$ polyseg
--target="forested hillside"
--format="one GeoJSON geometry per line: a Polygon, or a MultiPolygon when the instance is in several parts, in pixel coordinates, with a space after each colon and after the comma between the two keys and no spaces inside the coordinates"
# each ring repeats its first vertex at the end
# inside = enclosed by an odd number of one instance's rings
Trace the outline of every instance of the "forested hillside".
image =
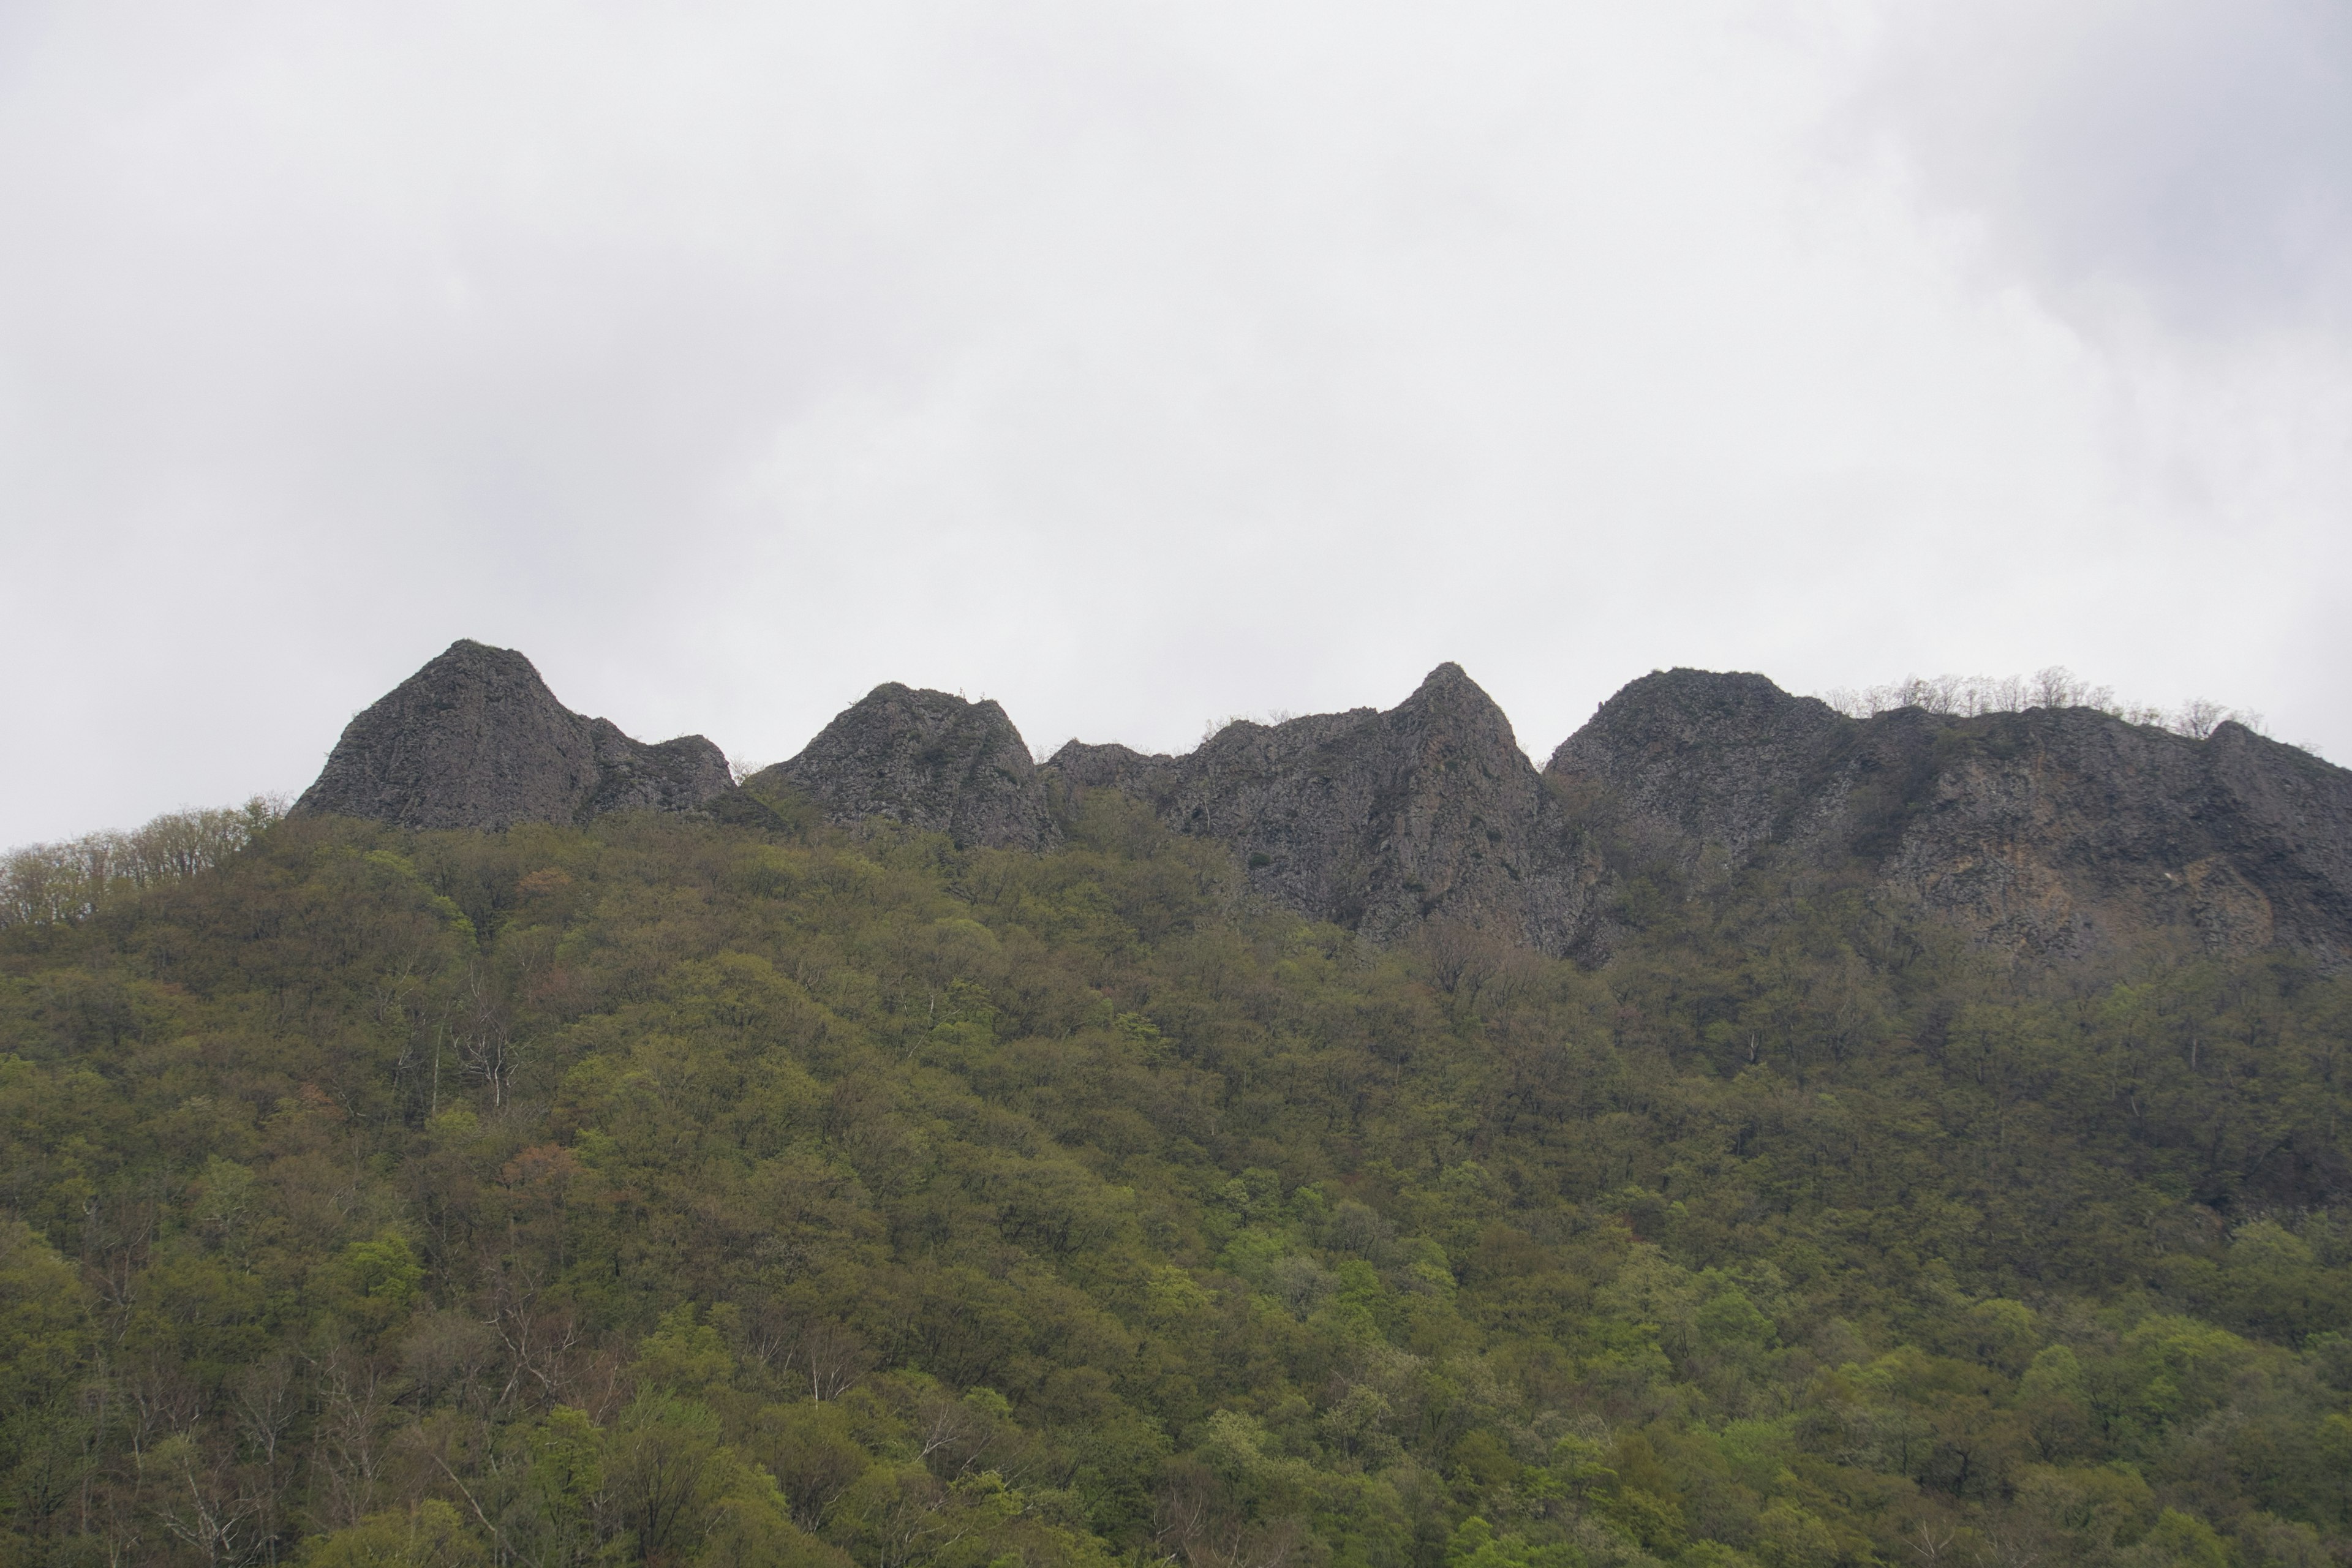
{"type": "Polygon", "coordinates": [[[1579,1568],[1606,1564],[2317,1564],[2352,1562],[2352,989],[2300,957],[2140,954],[2053,970],[2024,969],[1828,871],[1754,866],[1726,885],[1630,880],[1613,962],[1591,970],[1440,921],[1389,951],[1252,902],[1231,857],[1104,789],[1086,795],[1055,852],[974,849],[887,827],[786,831],[624,812],[573,826],[415,833],[320,816],[276,822],[207,863],[21,911],[0,937],[0,1450],[12,1563],[781,1563],[828,1568],[1579,1568]]]}

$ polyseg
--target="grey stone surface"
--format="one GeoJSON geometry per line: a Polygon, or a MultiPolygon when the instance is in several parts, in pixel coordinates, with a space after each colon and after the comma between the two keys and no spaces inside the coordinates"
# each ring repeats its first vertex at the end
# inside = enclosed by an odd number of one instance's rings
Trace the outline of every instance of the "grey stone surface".
{"type": "Polygon", "coordinates": [[[1060,837],[1038,771],[1020,733],[994,700],[971,702],[952,694],[887,682],[835,718],[801,753],[745,781],[753,795],[785,785],[814,800],[832,822],[850,824],[880,817],[920,830],[946,833],[960,847],[1044,848],[1060,837]]]}
{"type": "Polygon", "coordinates": [[[1643,677],[1620,690],[1554,752],[1545,771],[1559,784],[1605,795],[1622,831],[1641,853],[1690,863],[1709,848],[1741,863],[1759,846],[1786,835],[1791,816],[1818,807],[1811,787],[1855,726],[1820,700],[1789,695],[1761,675],[1675,669],[1643,677]]]}
{"type": "Polygon", "coordinates": [[[292,808],[299,814],[350,816],[411,828],[501,828],[520,822],[575,823],[601,812],[634,808],[676,811],[695,808],[732,788],[727,761],[716,744],[696,735],[651,745],[633,740],[605,720],[586,718],[562,706],[521,653],[461,639],[350,722],[320,774],[292,808]]]}
{"type": "Polygon", "coordinates": [[[886,818],[970,846],[1045,849],[1060,840],[1053,795],[1115,787],[1144,802],[1167,826],[1229,847],[1252,889],[1279,905],[1391,942],[1434,919],[1478,928],[1551,952],[1605,957],[1623,877],[1664,870],[1695,887],[1763,861],[1861,882],[2021,953],[2061,957],[2116,949],[2151,936],[2235,953],[2282,943],[2335,965],[2352,961],[2352,773],[2230,723],[2201,742],[2077,708],[1957,719],[1910,709],[1856,721],[1756,675],[1668,670],[1629,683],[1535,772],[1500,710],[1457,666],[1442,665],[1398,707],[1227,726],[1182,757],[1071,742],[1043,770],[998,704],[887,683],[839,716],[797,756],[732,792],[723,754],[700,736],[648,745],[562,706],[521,654],[461,640],[352,721],[296,812],[358,816],[412,828],[502,827],[520,821],[574,823],[614,809],[705,810],[753,826],[783,826],[757,796],[789,788],[838,824],[886,818]]]}
{"type": "Polygon", "coordinates": [[[2230,723],[2202,742],[2077,707],[1957,719],[1909,709],[1855,721],[1753,676],[1675,670],[1632,682],[1556,752],[1547,771],[1563,799],[1579,802],[1640,859],[1696,872],[1712,864],[1732,870],[1768,856],[1853,874],[2018,952],[2063,958],[2113,949],[2152,936],[2240,953],[2280,942],[2335,965],[2352,956],[2352,773],[2230,723]]]}
{"type": "Polygon", "coordinates": [[[1273,725],[1235,721],[1183,757],[1145,756],[1124,747],[1070,743],[1050,763],[1073,789],[1118,788],[1145,802],[1170,828],[1218,840],[1234,849],[1253,889],[1286,908],[1354,929],[1379,942],[1395,941],[1432,917],[1478,926],[1557,953],[1588,948],[1598,929],[1600,866],[1566,828],[1499,709],[1456,665],[1442,665],[1399,707],[1305,717],[1273,725]]]}

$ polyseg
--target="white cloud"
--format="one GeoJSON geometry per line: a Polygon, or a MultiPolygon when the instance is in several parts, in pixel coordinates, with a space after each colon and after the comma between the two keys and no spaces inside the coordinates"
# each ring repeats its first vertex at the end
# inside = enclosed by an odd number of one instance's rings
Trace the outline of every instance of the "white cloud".
{"type": "MultiPolygon", "coordinates": [[[[2122,8],[1960,6],[1873,7],[1102,5],[623,7],[98,5],[16,13],[0,89],[0,523],[18,653],[0,721],[34,757],[0,792],[0,841],[60,834],[308,779],[343,719],[457,635],[525,647],[565,700],[654,739],[687,728],[772,760],[884,678],[992,693],[1041,744],[1075,733],[1181,748],[1212,714],[1393,702],[1437,660],[1458,658],[1502,700],[1538,759],[1622,681],[1662,663],[1762,668],[1796,689],[2060,661],[2155,700],[2206,690],[2352,752],[2352,710],[2321,673],[2342,658],[2347,363],[2330,315],[2345,248],[2325,221],[2335,163],[2313,157],[2259,217],[2303,250],[2164,226],[2166,102],[2236,103],[2198,65],[2307,80],[2314,37],[2283,5],[2270,47],[2115,48],[2122,8]]],[[[2315,99],[2247,131],[2232,168],[2336,111],[2315,99]]]]}
{"type": "Polygon", "coordinates": [[[1859,105],[1864,118],[1892,131],[1933,194],[1985,217],[1995,249],[2023,268],[2064,309],[2091,317],[2115,310],[2145,311],[2176,332],[2236,334],[2268,329],[2299,333],[2329,320],[2340,330],[2352,300],[2352,13],[2332,0],[2252,0],[2224,7],[2186,0],[1984,1],[1894,11],[1886,48],[1859,105]]]}

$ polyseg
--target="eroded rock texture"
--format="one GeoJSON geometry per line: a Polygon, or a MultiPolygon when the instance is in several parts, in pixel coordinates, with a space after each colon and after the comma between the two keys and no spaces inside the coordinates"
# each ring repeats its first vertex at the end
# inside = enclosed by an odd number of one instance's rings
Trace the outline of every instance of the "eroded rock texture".
{"type": "Polygon", "coordinates": [[[1786,836],[1793,819],[1818,805],[1811,792],[1854,724],[1818,700],[1790,696],[1762,676],[1677,669],[1641,678],[1603,703],[1591,720],[1555,751],[1545,772],[1557,784],[1605,799],[1618,827],[1642,858],[1663,858],[1688,867],[1712,852],[1742,864],[1760,847],[1786,836]]]}
{"type": "Polygon", "coordinates": [[[1074,789],[1118,788],[1147,803],[1169,827],[1226,843],[1240,857],[1252,888],[1297,912],[1353,928],[1378,941],[1394,941],[1431,917],[1482,927],[1557,953],[1579,949],[1595,931],[1597,868],[1566,829],[1502,711],[1456,665],[1441,665],[1407,700],[1384,713],[1369,708],[1266,725],[1236,721],[1183,757],[1146,756],[1121,746],[1066,745],[1051,763],[1074,789]]]}
{"type": "Polygon", "coordinates": [[[1025,742],[997,702],[970,702],[952,694],[887,682],[838,716],[799,755],[753,775],[745,785],[754,795],[785,785],[814,800],[831,821],[848,824],[881,817],[919,830],[946,833],[960,847],[1043,848],[1059,837],[1043,783],[1025,742]]]}
{"type": "Polygon", "coordinates": [[[520,822],[575,823],[601,812],[632,808],[679,811],[698,806],[732,787],[726,758],[714,743],[695,735],[651,745],[633,740],[607,721],[573,713],[555,699],[528,658],[517,652],[461,639],[350,722],[320,776],[292,808],[298,813],[362,817],[413,829],[501,828],[520,822]]]}
{"type": "Polygon", "coordinates": [[[1858,721],[1780,690],[1760,676],[1673,670],[1632,682],[1554,754],[1547,771],[1559,791],[1643,859],[1691,872],[1738,868],[1769,856],[1861,875],[2000,945],[2049,957],[2085,954],[2155,934],[2240,952],[2281,942],[2334,963],[2352,955],[2352,773],[2230,723],[2201,742],[2078,707],[1956,719],[1908,709],[1858,721]]]}
{"type": "Polygon", "coordinates": [[[759,797],[789,788],[839,824],[886,818],[970,846],[1041,850],[1060,840],[1055,793],[1118,788],[1142,802],[1168,826],[1228,846],[1253,889],[1280,905],[1392,942],[1433,921],[1590,959],[1607,955],[1627,879],[1659,873],[1694,889],[1764,864],[1862,883],[2021,953],[2063,957],[2120,948],[2151,936],[2233,952],[2283,943],[2332,964],[2352,962],[2352,773],[2230,723],[2201,742],[2077,708],[1955,719],[1910,709],[1856,721],[1753,674],[1662,671],[1628,684],[1536,773],[1499,710],[1456,665],[1442,665],[1402,704],[1264,724],[1236,721],[1183,757],[1071,742],[1043,770],[998,704],[887,683],[840,715],[798,755],[731,792],[724,756],[700,736],[647,745],[562,706],[521,654],[461,640],[353,721],[297,808],[430,829],[572,822],[618,808],[709,809],[725,819],[781,827],[759,797]]]}

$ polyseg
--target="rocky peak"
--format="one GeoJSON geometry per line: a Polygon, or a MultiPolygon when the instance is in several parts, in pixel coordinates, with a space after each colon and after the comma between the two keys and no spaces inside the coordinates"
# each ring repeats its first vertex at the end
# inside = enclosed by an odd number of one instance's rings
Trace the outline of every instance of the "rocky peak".
{"type": "Polygon", "coordinates": [[[995,700],[973,702],[946,692],[912,689],[895,682],[883,684],[835,718],[801,753],[745,781],[751,791],[787,786],[816,801],[831,821],[849,823],[881,817],[919,830],[947,833],[958,845],[1040,849],[1059,837],[1044,786],[1024,740],[995,700]]]}
{"type": "Polygon", "coordinates": [[[1254,889],[1303,914],[1352,927],[1379,941],[1394,940],[1431,917],[1486,927],[1557,952],[1569,950],[1587,930],[1592,900],[1590,873],[1572,858],[1538,778],[1498,707],[1457,665],[1436,668],[1405,701],[1384,712],[1367,708],[1267,724],[1235,721],[1183,757],[1144,756],[1123,747],[1069,744],[1051,763],[1075,788],[1118,787],[1143,800],[1172,829],[1224,842],[1237,854],[1254,889]]]}
{"type": "MultiPolygon", "coordinates": [[[[1700,887],[1759,864],[1858,881],[2021,953],[2062,956],[2125,948],[2147,939],[2238,952],[2280,943],[2333,964],[2352,962],[2352,773],[2230,723],[2201,742],[2080,708],[1958,718],[1913,708],[1854,721],[1756,675],[1675,669],[1642,677],[1613,696],[1535,773],[1501,710],[1457,665],[1444,664],[1397,706],[1226,726],[1181,757],[1071,742],[1049,770],[1069,792],[1117,788],[1143,802],[1167,826],[1227,846],[1253,889],[1276,904],[1388,942],[1435,919],[1554,952],[1599,956],[1609,945],[1613,863],[1700,887]]],[[[648,745],[562,705],[522,654],[460,640],[353,720],[296,811],[365,817],[412,828],[499,828],[520,822],[576,823],[604,810],[695,810],[772,825],[753,795],[731,794],[725,757],[700,736],[648,745]]],[[[885,818],[973,846],[1042,849],[1059,840],[1047,777],[998,704],[887,683],[839,715],[799,755],[758,775],[754,786],[798,791],[836,823],[885,818]]]]}
{"type": "Polygon", "coordinates": [[[1810,808],[1804,783],[1834,756],[1855,725],[1818,700],[1791,696],[1762,675],[1677,668],[1639,678],[1603,703],[1591,720],[1555,751],[1545,772],[1573,795],[1599,795],[1613,806],[1621,830],[1648,852],[1687,861],[1712,847],[1738,862],[1787,828],[1790,816],[1810,808]]]}
{"type": "Polygon", "coordinates": [[[1446,662],[1433,668],[1408,698],[1380,719],[1391,731],[1423,739],[1434,748],[1428,756],[1441,765],[1451,757],[1475,758],[1479,765],[1501,773],[1534,773],[1504,712],[1457,663],[1446,662]]]}
{"type": "Polygon", "coordinates": [[[652,746],[631,739],[606,720],[583,717],[563,707],[521,653],[460,639],[351,721],[320,776],[294,806],[296,813],[358,816],[414,829],[503,827],[523,821],[572,824],[598,812],[628,808],[683,810],[698,806],[731,787],[726,758],[708,739],[689,735],[652,746]]]}
{"type": "Polygon", "coordinates": [[[1710,861],[1728,871],[1769,858],[1861,877],[1881,889],[2017,952],[2056,957],[2116,949],[2150,937],[2240,952],[2282,942],[2334,963],[2352,955],[2352,773],[2230,723],[2201,742],[2081,707],[1956,718],[1910,707],[1857,721],[1755,676],[1673,670],[1632,682],[1557,751],[1547,771],[1564,797],[1612,831],[1634,859],[1691,871],[1710,861]]]}

